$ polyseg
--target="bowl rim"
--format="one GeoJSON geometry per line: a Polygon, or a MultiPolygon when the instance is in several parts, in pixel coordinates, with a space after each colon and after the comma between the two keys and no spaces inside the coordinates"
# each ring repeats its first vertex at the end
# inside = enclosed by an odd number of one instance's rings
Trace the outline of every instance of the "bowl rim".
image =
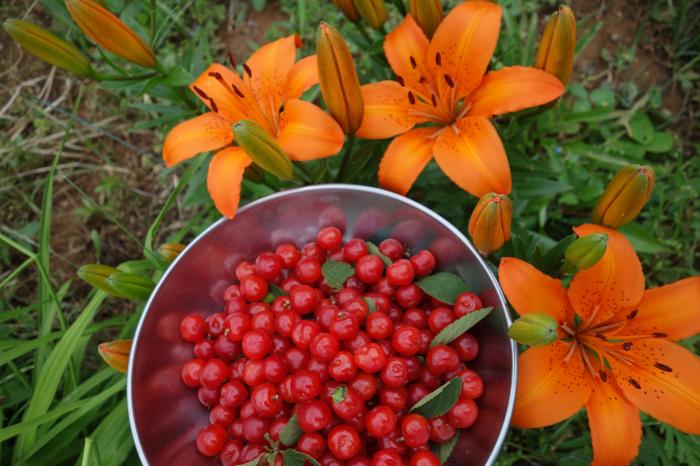
{"type": "MultiPolygon", "coordinates": [[[[460,240],[471,252],[486,273],[488,279],[494,286],[497,296],[503,307],[505,320],[508,327],[512,322],[508,309],[508,304],[498,281],[491,269],[482,256],[465,236],[453,225],[440,215],[423,205],[409,198],[384,189],[361,185],[337,183],[329,183],[302,187],[277,192],[263,197],[247,204],[239,209],[237,215],[272,200],[303,192],[324,191],[335,190],[361,192],[384,196],[405,204],[418,210],[430,217],[446,228],[460,240]]],[[[156,285],[142,311],[133,339],[134,344],[129,358],[127,374],[127,404],[130,429],[136,450],[143,465],[149,465],[138,435],[133,409],[132,379],[134,359],[143,324],[155,297],[172,271],[192,247],[220,225],[231,219],[223,217],[210,225],[188,244],[169,266],[156,285]]],[[[510,339],[511,367],[512,374],[507,405],[504,418],[498,436],[486,461],[485,466],[493,465],[502,447],[509,429],[514,407],[518,376],[518,350],[514,341],[510,339]]]]}

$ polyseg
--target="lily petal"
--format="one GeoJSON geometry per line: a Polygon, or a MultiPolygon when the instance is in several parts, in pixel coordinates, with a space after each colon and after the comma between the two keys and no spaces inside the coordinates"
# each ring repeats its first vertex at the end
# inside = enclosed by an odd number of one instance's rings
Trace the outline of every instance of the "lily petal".
{"type": "Polygon", "coordinates": [[[419,90],[423,94],[429,96],[428,85],[428,80],[432,80],[432,74],[426,62],[428,55],[429,41],[422,30],[411,15],[407,15],[397,27],[386,36],[384,43],[384,49],[386,57],[394,73],[402,78],[408,88],[419,90]],[[424,82],[420,81],[422,76],[424,82]]]}
{"type": "Polygon", "coordinates": [[[213,63],[190,85],[190,88],[209,109],[216,112],[223,118],[232,123],[246,118],[246,107],[250,102],[247,103],[234,93],[232,85],[239,89],[245,89],[243,82],[237,74],[221,64],[213,63]],[[222,80],[217,79],[213,76],[217,74],[220,75],[222,80]]]}
{"type": "Polygon", "coordinates": [[[281,128],[278,138],[278,143],[288,154],[292,160],[301,161],[319,159],[338,153],[343,146],[344,134],[341,128],[333,118],[317,106],[305,101],[294,99],[285,103],[285,109],[281,116],[281,128]]]}
{"type": "Polygon", "coordinates": [[[246,68],[250,71],[250,75],[246,72],[244,79],[249,85],[268,117],[275,118],[286,95],[287,77],[296,60],[296,37],[292,35],[263,45],[253,53],[246,63],[246,68]]]}
{"type": "Polygon", "coordinates": [[[621,332],[625,334],[651,334],[657,332],[666,333],[671,340],[678,340],[692,336],[700,332],[700,276],[695,276],[678,281],[671,284],[645,291],[641,302],[635,311],[627,314],[629,322],[621,332]]]}
{"type": "Polygon", "coordinates": [[[561,421],[576,413],[590,397],[591,389],[589,378],[585,371],[582,359],[579,354],[575,354],[565,363],[565,359],[570,349],[570,344],[560,341],[540,348],[531,347],[519,356],[519,371],[517,392],[512,422],[514,426],[529,428],[544,427],[561,421]]]}
{"type": "Polygon", "coordinates": [[[240,200],[241,183],[245,168],[253,162],[244,151],[239,147],[230,147],[217,152],[213,157],[209,166],[207,181],[208,190],[215,205],[221,214],[229,218],[233,218],[237,210],[240,200]]]}
{"type": "Polygon", "coordinates": [[[544,274],[528,263],[519,259],[505,256],[500,263],[498,271],[499,281],[507,298],[515,310],[521,315],[534,312],[545,313],[555,318],[559,322],[566,321],[569,305],[566,289],[562,285],[561,281],[544,274]]]}
{"type": "Polygon", "coordinates": [[[405,195],[432,157],[432,151],[434,140],[429,137],[436,132],[437,128],[433,127],[415,128],[394,139],[388,147],[379,166],[378,177],[380,185],[384,188],[400,194],[405,195]]]}
{"type": "Polygon", "coordinates": [[[361,89],[365,107],[363,121],[356,134],[360,137],[366,139],[382,139],[391,137],[408,131],[418,122],[426,121],[410,115],[410,104],[408,98],[408,91],[397,82],[388,80],[364,85],[361,89]]]}
{"type": "Polygon", "coordinates": [[[596,377],[591,395],[586,405],[593,446],[593,459],[592,466],[601,466],[624,465],[630,464],[637,455],[641,440],[642,432],[641,422],[638,410],[625,399],[611,376],[604,382],[596,377]]]}
{"type": "Polygon", "coordinates": [[[586,224],[574,228],[575,233],[580,237],[596,233],[603,233],[608,235],[608,244],[606,252],[596,265],[575,275],[572,280],[568,290],[569,299],[576,313],[585,321],[593,317],[595,321],[602,322],[607,320],[622,311],[633,308],[641,301],[645,286],[641,264],[632,246],[621,232],[598,225],[586,224]]]}
{"type": "MultiPolygon", "coordinates": [[[[488,119],[481,117],[468,117],[459,120],[443,132],[437,139],[434,149],[435,160],[446,175],[461,188],[475,196],[480,197],[487,193],[509,194],[512,186],[510,169],[504,147],[496,130],[488,119]]],[[[482,3],[477,1],[465,3],[482,3]]]]}
{"type": "Polygon", "coordinates": [[[216,113],[209,112],[179,123],[168,133],[163,146],[163,158],[167,166],[169,167],[195,156],[200,153],[218,149],[232,143],[234,136],[230,124],[216,113]]]}
{"type": "Polygon", "coordinates": [[[295,63],[288,73],[287,82],[287,99],[297,99],[305,92],[314,85],[319,83],[319,79],[317,65],[317,55],[312,55],[302,59],[295,63]]]}
{"type": "Polygon", "coordinates": [[[662,339],[651,338],[633,341],[631,348],[623,354],[632,360],[632,364],[613,358],[609,359],[619,387],[629,401],[641,410],[661,421],[668,423],[685,432],[693,434],[700,434],[700,358],[678,344],[662,339]]]}
{"type": "Polygon", "coordinates": [[[431,41],[428,54],[428,62],[433,69],[442,97],[450,95],[452,90],[443,76],[448,75],[454,85],[455,101],[468,95],[479,86],[495,49],[499,34],[501,18],[501,8],[495,3],[484,1],[465,1],[453,9],[439,25],[431,41]]]}
{"type": "Polygon", "coordinates": [[[546,104],[560,97],[564,91],[564,85],[553,75],[535,68],[518,66],[504,68],[500,70],[487,73],[471,99],[471,108],[468,114],[490,118],[494,115],[500,115],[546,104]]]}

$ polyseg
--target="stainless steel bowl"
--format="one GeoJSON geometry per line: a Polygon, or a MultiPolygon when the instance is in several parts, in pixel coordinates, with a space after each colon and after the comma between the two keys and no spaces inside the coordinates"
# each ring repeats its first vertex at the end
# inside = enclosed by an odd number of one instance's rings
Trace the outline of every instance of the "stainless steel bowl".
{"type": "Polygon", "coordinates": [[[503,443],[510,421],[516,388],[517,356],[516,348],[506,334],[510,321],[505,300],[496,279],[469,241],[448,222],[423,206],[404,197],[383,190],[353,185],[331,184],[284,191],[252,203],[241,209],[233,220],[219,220],[195,239],[168,269],[149,300],[137,328],[128,370],[128,403],[130,423],[135,444],[143,464],[154,466],[169,465],[217,465],[218,458],[206,459],[197,452],[194,441],[199,430],[208,423],[208,411],[198,402],[195,390],[184,386],[180,379],[180,366],[192,356],[192,346],[179,338],[179,321],[186,313],[196,311],[206,315],[222,310],[222,292],[234,279],[235,266],[242,260],[290,241],[300,246],[312,240],[320,227],[337,226],[345,232],[346,238],[358,237],[378,242],[387,237],[394,237],[403,241],[413,250],[427,248],[437,257],[439,269],[458,273],[480,295],[485,304],[495,308],[488,318],[474,329],[481,347],[479,357],[468,365],[479,372],[485,383],[484,395],[478,400],[480,414],[476,425],[464,431],[448,463],[452,465],[492,465],[503,443]]]}

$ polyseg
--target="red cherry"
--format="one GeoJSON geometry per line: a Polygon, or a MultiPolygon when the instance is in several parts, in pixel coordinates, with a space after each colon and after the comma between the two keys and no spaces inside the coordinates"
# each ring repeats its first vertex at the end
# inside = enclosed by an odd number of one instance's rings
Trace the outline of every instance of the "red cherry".
{"type": "Polygon", "coordinates": [[[226,289],[223,294],[223,299],[225,303],[229,303],[228,302],[235,297],[240,297],[240,289],[238,285],[237,284],[233,284],[226,288],[226,289]]]}
{"type": "Polygon", "coordinates": [[[384,269],[384,264],[379,257],[372,255],[366,255],[357,260],[355,267],[355,272],[358,279],[365,283],[370,284],[377,283],[382,276],[384,269]]]}
{"type": "Polygon", "coordinates": [[[474,399],[478,398],[482,395],[484,388],[483,380],[481,378],[475,371],[466,369],[457,375],[462,379],[462,388],[461,395],[468,398],[474,399]]]}
{"type": "Polygon", "coordinates": [[[440,375],[453,370],[456,369],[460,361],[457,352],[451,347],[444,345],[437,345],[430,349],[426,357],[426,363],[428,370],[434,374],[440,375]]]}
{"type": "Polygon", "coordinates": [[[277,314],[281,312],[286,311],[291,309],[291,299],[289,295],[282,295],[276,297],[272,303],[270,307],[273,313],[277,314]]]}
{"type": "Polygon", "coordinates": [[[358,331],[357,335],[350,339],[343,341],[343,346],[345,350],[353,352],[357,350],[362,347],[372,343],[372,339],[363,331],[358,331]]]}
{"type": "Polygon", "coordinates": [[[456,433],[456,429],[449,422],[446,415],[436,417],[429,420],[431,434],[430,435],[431,441],[438,443],[444,443],[452,439],[456,433]]]}
{"type": "Polygon", "coordinates": [[[419,304],[423,297],[422,292],[418,286],[414,284],[409,284],[397,288],[395,294],[395,298],[398,303],[405,309],[409,309],[415,307],[419,304]]]}
{"type": "Polygon", "coordinates": [[[277,247],[275,254],[281,258],[283,267],[288,270],[293,269],[301,257],[301,253],[294,245],[289,243],[285,243],[277,247]]]}
{"type": "Polygon", "coordinates": [[[279,256],[270,252],[264,252],[257,257],[255,263],[255,268],[256,274],[269,281],[275,280],[281,272],[283,267],[283,261],[279,256]]]}
{"type": "Polygon", "coordinates": [[[250,324],[252,329],[256,329],[263,330],[270,334],[270,335],[274,335],[276,331],[274,320],[274,315],[272,311],[268,309],[266,309],[252,315],[250,324]]]}
{"type": "Polygon", "coordinates": [[[203,369],[207,362],[202,359],[193,359],[188,361],[182,366],[181,371],[181,377],[184,384],[189,387],[200,387],[200,375],[203,369]]]}
{"type": "Polygon", "coordinates": [[[201,404],[207,407],[211,407],[216,405],[218,403],[220,390],[219,388],[208,388],[203,386],[198,389],[197,394],[199,400],[201,404]]]}
{"type": "Polygon", "coordinates": [[[411,284],[415,276],[413,265],[408,259],[399,259],[389,266],[386,271],[386,277],[391,285],[396,286],[401,286],[411,284]]]}
{"type": "Polygon", "coordinates": [[[318,297],[314,288],[308,285],[300,285],[293,288],[290,293],[290,302],[292,310],[293,310],[303,315],[314,311],[318,305],[318,297]]]}
{"type": "Polygon", "coordinates": [[[382,382],[389,387],[400,387],[404,385],[408,382],[408,370],[407,363],[402,358],[396,357],[390,357],[388,360],[380,375],[382,382]]]}
{"type": "Polygon", "coordinates": [[[315,336],[320,332],[320,328],[319,324],[311,320],[302,320],[294,326],[291,336],[293,343],[299,348],[308,349],[313,338],[315,336]]]}
{"type": "Polygon", "coordinates": [[[390,387],[386,386],[379,389],[379,395],[380,403],[387,406],[396,412],[401,411],[406,408],[407,402],[407,390],[403,387],[390,387]]]}
{"type": "Polygon", "coordinates": [[[243,336],[242,345],[243,352],[248,359],[260,359],[269,353],[272,347],[272,339],[267,331],[255,329],[250,331],[243,336]]]}
{"type": "Polygon", "coordinates": [[[232,341],[241,341],[243,337],[251,328],[251,320],[249,314],[242,312],[235,312],[227,316],[225,320],[226,330],[226,337],[232,341]]]}
{"type": "Polygon", "coordinates": [[[237,413],[234,409],[225,407],[221,405],[215,405],[211,410],[209,416],[209,420],[211,424],[219,424],[225,427],[229,426],[237,416],[237,413]]]}
{"type": "Polygon", "coordinates": [[[311,432],[302,434],[297,441],[295,448],[298,452],[304,453],[314,458],[318,458],[322,454],[326,447],[326,443],[324,438],[322,435],[315,432],[311,432]]]}
{"type": "Polygon", "coordinates": [[[438,307],[433,309],[428,317],[428,325],[430,329],[433,334],[437,334],[443,329],[450,324],[455,321],[455,315],[452,310],[446,307],[438,307]]]}
{"type": "Polygon", "coordinates": [[[315,357],[311,357],[306,367],[306,369],[311,371],[317,373],[321,379],[322,383],[330,380],[330,376],[328,370],[328,363],[320,360],[315,357]]]}
{"type": "Polygon", "coordinates": [[[351,380],[357,375],[357,367],[354,361],[353,355],[351,353],[344,351],[339,351],[330,363],[328,368],[330,376],[334,379],[341,382],[346,382],[351,380]]]}
{"type": "Polygon", "coordinates": [[[306,244],[302,248],[302,257],[307,258],[313,258],[320,263],[324,262],[326,258],[326,251],[321,248],[316,242],[311,242],[306,244]]]}
{"type": "Polygon", "coordinates": [[[345,462],[345,466],[371,466],[371,461],[369,458],[362,456],[356,456],[354,457],[349,459],[345,462]]]}
{"type": "Polygon", "coordinates": [[[211,340],[201,340],[194,344],[193,351],[195,357],[206,360],[213,358],[216,354],[214,344],[211,340]]]}
{"type": "Polygon", "coordinates": [[[421,335],[419,330],[415,327],[411,325],[404,325],[403,327],[397,328],[392,337],[392,347],[399,353],[405,355],[413,355],[419,352],[421,345],[421,335]]]}
{"type": "Polygon", "coordinates": [[[345,394],[342,400],[332,402],[331,406],[336,415],[342,419],[348,421],[358,415],[364,408],[364,402],[360,396],[350,387],[346,386],[339,386],[339,389],[345,394]]]}
{"type": "Polygon", "coordinates": [[[194,313],[185,316],[180,323],[180,334],[183,339],[189,342],[197,342],[203,339],[207,331],[207,326],[205,320],[201,315],[194,313]]]}
{"type": "Polygon", "coordinates": [[[252,302],[260,301],[268,294],[268,283],[261,276],[253,274],[254,275],[249,275],[243,278],[240,283],[240,288],[242,297],[252,302]]]}
{"type": "Polygon", "coordinates": [[[198,435],[197,434],[196,444],[198,451],[202,454],[209,457],[218,455],[223,448],[226,441],[227,434],[226,433],[226,429],[220,425],[216,424],[211,424],[200,431],[198,435]]]}
{"type": "Polygon", "coordinates": [[[265,451],[263,445],[259,443],[258,444],[252,443],[254,444],[247,444],[244,446],[239,459],[239,464],[247,463],[258,457],[265,451]]]}
{"type": "Polygon", "coordinates": [[[302,257],[295,266],[295,275],[302,283],[309,284],[313,284],[319,281],[322,277],[321,267],[318,260],[312,257],[302,257]]]}
{"type": "Polygon", "coordinates": [[[232,361],[238,357],[241,353],[241,346],[240,342],[233,342],[223,335],[220,335],[215,339],[213,344],[216,355],[222,359],[226,361],[232,361]]]}
{"type": "Polygon", "coordinates": [[[264,372],[265,364],[263,360],[250,360],[245,364],[243,371],[243,380],[249,387],[254,387],[263,383],[266,381],[265,370],[264,372]]]}
{"type": "Polygon", "coordinates": [[[384,240],[379,244],[379,248],[382,254],[383,254],[393,261],[395,261],[400,258],[404,255],[405,249],[403,245],[397,240],[392,238],[387,238],[389,239],[384,240]]]}
{"type": "Polygon", "coordinates": [[[377,451],[374,455],[371,462],[371,466],[401,466],[404,464],[400,454],[395,448],[388,448],[377,451]]]}
{"type": "Polygon", "coordinates": [[[336,337],[326,332],[318,332],[311,340],[309,348],[312,355],[322,361],[328,362],[335,356],[340,349],[340,343],[336,337]]]}
{"type": "Polygon", "coordinates": [[[247,302],[243,297],[239,296],[233,296],[230,300],[226,301],[225,312],[226,314],[230,314],[240,312],[247,312],[247,302]]]}
{"type": "Polygon", "coordinates": [[[292,331],[295,325],[301,321],[301,316],[297,313],[291,310],[287,310],[275,314],[275,328],[278,333],[283,336],[288,337],[292,336],[292,331]]]}
{"type": "Polygon", "coordinates": [[[251,400],[257,414],[263,417],[272,417],[276,415],[282,407],[283,401],[277,392],[276,387],[269,383],[264,383],[254,388],[253,392],[251,394],[251,400]]]}
{"type": "Polygon", "coordinates": [[[465,292],[459,295],[458,295],[453,306],[454,312],[457,318],[461,317],[469,313],[482,308],[483,306],[482,302],[479,296],[471,292],[465,292]]]}
{"type": "Polygon", "coordinates": [[[210,336],[217,337],[223,334],[225,330],[225,320],[226,314],[222,313],[215,313],[207,317],[205,321],[207,325],[207,329],[210,335],[210,336]]]}
{"type": "Polygon", "coordinates": [[[401,420],[401,426],[402,432],[405,442],[409,447],[416,448],[426,444],[430,438],[430,427],[428,421],[423,416],[416,414],[408,414],[401,420]]]}
{"type": "Polygon", "coordinates": [[[354,361],[358,368],[365,372],[370,374],[378,372],[383,369],[387,361],[381,346],[375,343],[370,343],[361,347],[354,352],[354,361]]]}
{"type": "Polygon", "coordinates": [[[461,360],[468,361],[475,359],[479,351],[479,347],[478,340],[470,333],[464,333],[451,343],[450,346],[456,350],[461,360]]]}
{"type": "Polygon", "coordinates": [[[362,257],[368,255],[368,248],[366,242],[362,240],[358,239],[352,239],[343,247],[343,260],[352,263],[354,263],[362,257]]]}
{"type": "Polygon", "coordinates": [[[365,328],[368,335],[376,340],[382,340],[391,336],[394,330],[394,323],[386,313],[378,311],[368,315],[365,322],[365,328]]]}
{"type": "Polygon", "coordinates": [[[243,420],[243,433],[244,437],[248,442],[255,443],[263,443],[265,434],[269,432],[271,421],[268,419],[254,415],[243,420]]]}
{"type": "Polygon", "coordinates": [[[324,303],[319,306],[316,311],[316,319],[319,324],[323,330],[328,330],[332,318],[338,311],[339,313],[339,309],[336,305],[330,304],[326,304],[324,303]]]}
{"type": "Polygon", "coordinates": [[[227,379],[230,373],[230,370],[227,364],[221,359],[212,359],[207,361],[201,370],[199,380],[201,385],[206,388],[215,389],[222,385],[227,379]]]}
{"type": "Polygon", "coordinates": [[[426,396],[431,392],[424,384],[420,383],[412,383],[407,388],[407,402],[409,407],[411,407],[426,396]]]}
{"type": "Polygon", "coordinates": [[[366,428],[369,435],[378,438],[386,437],[391,432],[395,430],[397,421],[396,416],[393,410],[387,406],[383,405],[379,405],[369,411],[366,417],[366,428]]]}
{"type": "Polygon", "coordinates": [[[356,318],[359,323],[362,323],[365,319],[369,312],[369,308],[367,303],[364,299],[360,298],[354,298],[349,300],[342,304],[342,310],[352,315],[356,318]]]}
{"type": "Polygon", "coordinates": [[[286,361],[289,368],[290,372],[293,372],[306,367],[310,358],[310,354],[306,351],[300,348],[296,347],[292,347],[284,353],[284,357],[286,361]]]}
{"type": "Polygon", "coordinates": [[[329,251],[333,251],[339,249],[342,243],[343,235],[339,228],[333,227],[325,227],[320,229],[316,237],[316,241],[318,245],[323,249],[329,251]]]}
{"type": "Polygon", "coordinates": [[[411,457],[409,462],[409,466],[440,466],[440,460],[435,454],[430,451],[416,451],[411,457]]]}
{"type": "Polygon", "coordinates": [[[478,408],[476,404],[472,399],[465,397],[460,397],[457,402],[449,411],[447,415],[450,424],[454,427],[460,429],[470,427],[476,420],[478,416],[478,408]]]}
{"type": "Polygon", "coordinates": [[[240,281],[244,278],[251,275],[255,274],[255,269],[254,264],[249,261],[243,261],[237,265],[235,271],[236,278],[240,281]]]}
{"type": "Polygon", "coordinates": [[[348,459],[358,454],[360,449],[360,438],[356,429],[346,424],[341,424],[332,428],[328,435],[327,440],[328,448],[334,456],[342,460],[348,459]]]}
{"type": "Polygon", "coordinates": [[[289,418],[285,416],[281,416],[278,414],[272,421],[270,425],[270,438],[274,441],[279,441],[279,436],[281,432],[286,426],[289,420],[289,418]]]}
{"type": "Polygon", "coordinates": [[[223,406],[229,408],[237,408],[242,406],[248,397],[248,391],[245,385],[238,381],[229,381],[221,387],[219,403],[223,406]]]}
{"type": "Polygon", "coordinates": [[[297,413],[297,421],[301,430],[307,433],[314,432],[323,429],[330,423],[332,416],[331,410],[327,402],[320,400],[313,400],[299,405],[297,413]]]}
{"type": "Polygon", "coordinates": [[[249,303],[247,311],[251,316],[251,320],[254,315],[264,312],[270,311],[270,304],[266,302],[262,301],[263,302],[257,302],[249,303]]]}
{"type": "Polygon", "coordinates": [[[284,358],[279,354],[272,354],[265,359],[263,368],[265,375],[265,377],[269,382],[276,383],[283,381],[287,374],[287,367],[284,358]]]}
{"type": "Polygon", "coordinates": [[[341,311],[331,318],[329,325],[329,329],[330,333],[340,340],[346,340],[355,337],[359,331],[360,324],[355,316],[348,312],[341,311]]]}
{"type": "Polygon", "coordinates": [[[305,369],[303,370],[299,370],[292,375],[291,384],[291,390],[294,397],[300,401],[308,401],[317,397],[321,390],[321,380],[318,374],[305,369]]]}
{"type": "Polygon", "coordinates": [[[353,275],[346,279],[344,286],[346,288],[351,289],[355,291],[360,294],[366,291],[366,284],[355,275],[353,275]]]}
{"type": "Polygon", "coordinates": [[[430,251],[426,250],[421,250],[414,255],[409,258],[414,268],[414,270],[417,276],[424,276],[430,274],[434,269],[436,264],[436,260],[434,256],[430,251]]]}
{"type": "Polygon", "coordinates": [[[369,292],[362,295],[366,302],[368,300],[374,304],[374,311],[380,312],[384,312],[388,311],[391,306],[390,296],[384,293],[378,292],[369,292]]]}
{"type": "Polygon", "coordinates": [[[220,454],[220,460],[223,466],[233,466],[237,465],[243,449],[243,444],[238,440],[229,440],[224,446],[220,454]]]}

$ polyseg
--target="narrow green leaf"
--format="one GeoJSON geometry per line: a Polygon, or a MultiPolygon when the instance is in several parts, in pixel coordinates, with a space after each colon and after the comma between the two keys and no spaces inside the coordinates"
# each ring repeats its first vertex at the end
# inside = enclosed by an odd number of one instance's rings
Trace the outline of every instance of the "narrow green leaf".
{"type": "Polygon", "coordinates": [[[454,405],[458,399],[462,389],[462,379],[459,377],[455,377],[424,397],[411,408],[410,412],[415,412],[422,415],[427,418],[431,418],[438,417],[447,413],[454,405]]]}
{"type": "Polygon", "coordinates": [[[366,243],[368,247],[368,252],[372,255],[374,255],[380,257],[386,266],[388,266],[392,264],[392,263],[391,259],[390,259],[382,253],[377,245],[369,241],[366,242],[366,243]]]}
{"type": "Polygon", "coordinates": [[[282,288],[276,285],[271,283],[270,285],[269,283],[269,291],[276,297],[282,296],[286,296],[287,294],[282,288]]]}
{"type": "Polygon", "coordinates": [[[298,451],[290,448],[284,451],[283,458],[284,462],[284,466],[304,466],[305,461],[309,461],[315,466],[321,466],[316,459],[308,455],[298,451]]]}
{"type": "Polygon", "coordinates": [[[447,345],[456,339],[488,315],[493,308],[491,307],[487,307],[469,313],[456,320],[440,331],[433,339],[431,343],[431,347],[439,345],[447,345]]]}
{"type": "Polygon", "coordinates": [[[95,443],[96,450],[99,454],[101,462],[105,465],[120,465],[124,464],[129,455],[133,451],[134,447],[129,425],[126,397],[124,396],[104,418],[91,435],[95,443]]]}
{"type": "Polygon", "coordinates": [[[280,433],[279,437],[281,442],[286,446],[290,446],[296,443],[299,438],[303,433],[298,423],[296,414],[294,414],[288,421],[284,428],[280,433]]]}
{"type": "Polygon", "coordinates": [[[424,292],[442,302],[452,305],[458,296],[462,293],[469,291],[469,288],[462,278],[455,274],[448,272],[440,272],[422,279],[416,283],[424,292]]]}
{"type": "Polygon", "coordinates": [[[457,443],[461,435],[461,431],[457,430],[454,436],[450,440],[446,442],[441,444],[431,443],[431,449],[433,453],[437,456],[441,464],[445,464],[449,458],[457,443]]]}
{"type": "Polygon", "coordinates": [[[259,455],[259,456],[252,460],[246,463],[245,463],[238,466],[257,466],[266,454],[267,453],[263,453],[259,455]]]}
{"type": "Polygon", "coordinates": [[[345,399],[347,395],[347,386],[343,384],[341,384],[334,390],[331,396],[332,399],[334,403],[339,403],[345,400],[345,399]]]}
{"type": "Polygon", "coordinates": [[[328,284],[331,288],[337,290],[342,288],[346,280],[355,273],[354,267],[348,263],[331,260],[327,260],[322,267],[323,276],[328,284]]]}
{"type": "Polygon", "coordinates": [[[372,313],[376,311],[376,303],[374,298],[370,297],[363,297],[364,301],[367,303],[368,307],[368,313],[372,313]]]}

